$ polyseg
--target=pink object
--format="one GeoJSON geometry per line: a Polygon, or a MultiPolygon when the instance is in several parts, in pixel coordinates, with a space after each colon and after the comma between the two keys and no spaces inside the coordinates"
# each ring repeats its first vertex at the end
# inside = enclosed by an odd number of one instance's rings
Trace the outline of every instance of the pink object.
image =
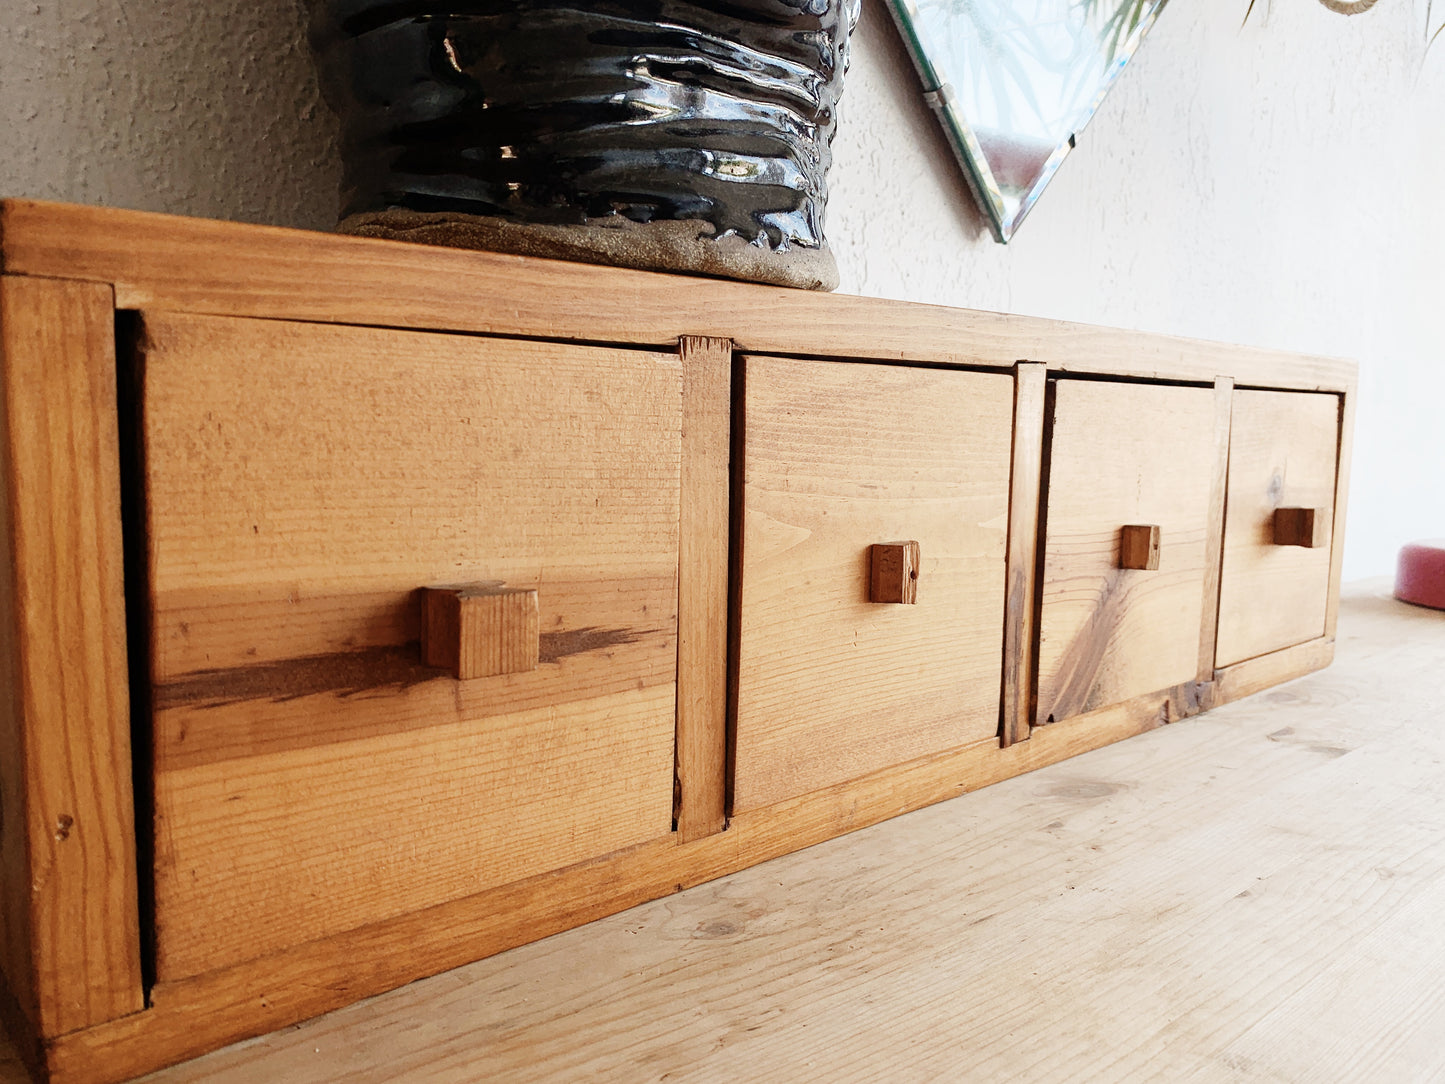
{"type": "Polygon", "coordinates": [[[1396,577],[1395,596],[1400,600],[1445,611],[1445,541],[1437,539],[1405,545],[1400,552],[1396,577]]]}

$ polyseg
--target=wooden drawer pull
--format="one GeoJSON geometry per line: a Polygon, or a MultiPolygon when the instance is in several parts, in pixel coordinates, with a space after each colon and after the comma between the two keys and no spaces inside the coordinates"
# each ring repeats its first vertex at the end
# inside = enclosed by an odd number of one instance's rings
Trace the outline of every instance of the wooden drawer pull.
{"type": "Polygon", "coordinates": [[[1161,539],[1161,528],[1157,525],[1125,525],[1120,530],[1120,550],[1119,567],[1124,569],[1157,570],[1159,566],[1161,539]]]}
{"type": "Polygon", "coordinates": [[[465,680],[535,670],[539,659],[538,592],[534,589],[512,589],[496,584],[482,583],[423,589],[421,648],[425,665],[451,671],[458,680],[465,680]]]}
{"type": "Polygon", "coordinates": [[[916,604],[917,583],[920,559],[920,548],[917,540],[871,545],[870,550],[870,602],[916,604]]]}
{"type": "Polygon", "coordinates": [[[1273,540],[1275,545],[1317,548],[1325,545],[1327,538],[1325,508],[1285,508],[1275,508],[1273,520],[1273,540]]]}

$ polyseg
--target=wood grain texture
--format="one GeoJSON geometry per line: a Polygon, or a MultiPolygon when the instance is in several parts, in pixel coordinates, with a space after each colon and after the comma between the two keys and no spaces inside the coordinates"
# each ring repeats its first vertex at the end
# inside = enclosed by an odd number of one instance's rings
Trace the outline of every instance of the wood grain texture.
{"type": "Polygon", "coordinates": [[[750,357],[746,359],[741,595],[733,812],[759,808],[886,767],[997,735],[1001,668],[1012,382],[1007,376],[750,357]],[[917,606],[880,606],[869,603],[869,546],[892,537],[917,541],[923,555],[917,606]]]}
{"type": "Polygon", "coordinates": [[[142,344],[155,687],[157,978],[170,982],[671,834],[682,379],[676,355],[361,329],[147,313],[142,344]],[[541,661],[536,670],[460,682],[420,665],[418,586],[485,580],[539,592],[541,661]]]}
{"type": "Polygon", "coordinates": [[[1159,566],[1159,555],[1161,544],[1161,528],[1157,525],[1130,525],[1120,527],[1119,552],[1119,568],[1147,571],[1157,570],[1159,566]]]}
{"type": "Polygon", "coordinates": [[[1271,693],[755,869],[173,1070],[148,1084],[319,1084],[407,1079],[422,1084],[661,1078],[695,1084],[720,1080],[947,1081],[1428,1081],[1445,1077],[1445,943],[1437,917],[1445,906],[1445,857],[1437,830],[1445,811],[1439,766],[1445,755],[1436,709],[1445,620],[1360,595],[1342,605],[1340,658],[1333,669],[1271,693]],[[1032,1021],[1029,1042],[1019,1042],[1019,1018],[1032,1021]]]}
{"type": "Polygon", "coordinates": [[[0,415],[0,471],[4,475],[8,558],[2,596],[10,629],[4,636],[6,686],[0,745],[11,762],[0,774],[4,790],[5,967],[18,1001],[45,1035],[57,1035],[136,1011],[142,1004],[123,587],[116,379],[111,290],[102,285],[0,277],[0,415]],[[18,971],[27,964],[15,938],[27,936],[30,943],[28,976],[18,971]]]}
{"type": "Polygon", "coordinates": [[[515,589],[490,584],[448,588],[423,588],[422,596],[421,657],[425,665],[449,670],[459,681],[532,671],[538,666],[540,651],[538,598],[536,589],[515,589]]]}
{"type": "MultiPolygon", "coordinates": [[[[1339,439],[1334,503],[1332,519],[1342,523],[1346,522],[1358,388],[1356,383],[1352,382],[1341,398],[1339,439]]],[[[1345,546],[1345,533],[1342,529],[1332,534],[1328,595],[1325,622],[1325,637],[1335,638],[1342,582],[1343,558],[1345,546]]]]}
{"type": "MultiPolygon", "coordinates": [[[[0,981],[0,1002],[12,1008],[6,1019],[17,1037],[24,1031],[33,1036],[38,1029],[39,1017],[31,939],[31,866],[28,830],[25,760],[25,717],[20,680],[21,663],[17,632],[20,618],[16,608],[16,572],[10,497],[12,472],[8,459],[10,444],[7,399],[0,398],[0,501],[0,981]]],[[[4,366],[5,325],[0,324],[0,367],[4,366]]],[[[5,290],[7,281],[0,277],[0,292],[5,290]]],[[[26,1049],[34,1048],[28,1039],[22,1042],[26,1049]]],[[[4,396],[4,380],[0,380],[0,396],[4,396]]]]}
{"type": "Polygon", "coordinates": [[[122,307],[561,338],[670,347],[684,334],[731,338],[738,350],[1013,368],[1021,354],[1058,370],[1209,382],[1222,371],[1247,384],[1342,391],[1355,377],[1353,363],[1033,318],[578,264],[111,209],[10,200],[0,203],[0,259],[9,273],[83,278],[114,284],[122,307]]]}
{"type": "Polygon", "coordinates": [[[58,1039],[47,1050],[56,1083],[111,1084],[241,1038],[258,1035],[474,959],[538,939],[733,872],[1145,732],[1199,710],[1190,694],[1176,689],[1094,712],[1045,729],[1026,742],[1001,752],[992,738],[733,817],[728,830],[679,846],[667,840],[654,841],[593,861],[381,922],[193,978],[157,985],[150,1011],[58,1039]]]}
{"type": "Polygon", "coordinates": [[[1328,508],[1275,508],[1273,519],[1273,540],[1275,545],[1318,548],[1328,544],[1328,508]]]}
{"type": "Polygon", "coordinates": [[[1329,666],[1335,656],[1336,648],[1334,639],[1327,637],[1309,641],[1247,660],[1215,671],[1215,702],[1222,703],[1237,700],[1329,666]]]}
{"type": "Polygon", "coordinates": [[[1063,380],[1055,384],[1043,549],[1036,722],[1044,724],[1192,680],[1197,676],[1214,468],[1215,404],[1212,389],[1063,380]],[[1153,524],[1161,528],[1162,545],[1157,572],[1119,569],[1120,525],[1153,524]]]}
{"type": "Polygon", "coordinates": [[[1223,552],[1225,511],[1228,480],[1229,452],[1234,386],[1234,381],[1227,377],[1218,377],[1214,384],[1215,425],[1213,441],[1214,461],[1208,518],[1198,660],[1196,680],[1203,682],[1213,680],[1218,621],[1220,578],[1223,552]]]}
{"type": "Polygon", "coordinates": [[[869,602],[885,604],[916,604],[921,553],[916,540],[892,543],[873,544],[870,548],[869,602]]]}
{"type": "Polygon", "coordinates": [[[1033,707],[1037,554],[1043,464],[1047,366],[1023,361],[1016,366],[1009,521],[1000,743],[1004,747],[1029,739],[1033,707]]]}
{"type": "Polygon", "coordinates": [[[679,345],[683,368],[682,515],[679,554],[678,702],[676,761],[678,781],[677,836],[684,843],[723,830],[726,817],[728,636],[731,482],[732,349],[730,340],[684,336],[679,345]]]}
{"type": "Polygon", "coordinates": [[[1275,544],[1274,513],[1280,506],[1324,509],[1323,531],[1331,530],[1339,436],[1339,396],[1239,389],[1234,400],[1216,665],[1222,667],[1324,635],[1330,589],[1331,547],[1310,548],[1275,544]]]}

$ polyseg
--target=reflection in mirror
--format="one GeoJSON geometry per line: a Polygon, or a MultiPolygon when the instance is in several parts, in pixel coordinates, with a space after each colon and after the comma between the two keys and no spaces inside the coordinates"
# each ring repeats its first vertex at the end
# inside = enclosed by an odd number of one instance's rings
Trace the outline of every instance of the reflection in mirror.
{"type": "Polygon", "coordinates": [[[888,0],[925,87],[926,98],[938,116],[998,241],[1007,242],[1029,211],[1167,0],[888,0]]]}

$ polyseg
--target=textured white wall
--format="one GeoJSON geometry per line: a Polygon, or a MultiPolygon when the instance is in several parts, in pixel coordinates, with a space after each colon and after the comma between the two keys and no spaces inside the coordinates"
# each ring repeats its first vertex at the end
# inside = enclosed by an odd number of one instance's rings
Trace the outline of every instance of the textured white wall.
{"type": "MultiPolygon", "coordinates": [[[[1435,421],[1445,400],[1445,36],[1425,54],[1425,0],[1383,0],[1368,14],[1342,18],[1311,0],[1262,0],[1241,30],[1247,0],[1174,0],[1012,244],[993,243],[921,99],[910,66],[879,0],[866,0],[838,134],[828,230],[838,256],[844,291],[1009,311],[1357,358],[1363,366],[1346,571],[1351,576],[1388,572],[1399,543],[1445,532],[1445,439],[1435,421]]],[[[213,0],[204,4],[94,0],[6,0],[0,27],[0,192],[315,228],[328,227],[335,208],[335,124],[319,99],[303,42],[303,0],[213,0]]]]}

